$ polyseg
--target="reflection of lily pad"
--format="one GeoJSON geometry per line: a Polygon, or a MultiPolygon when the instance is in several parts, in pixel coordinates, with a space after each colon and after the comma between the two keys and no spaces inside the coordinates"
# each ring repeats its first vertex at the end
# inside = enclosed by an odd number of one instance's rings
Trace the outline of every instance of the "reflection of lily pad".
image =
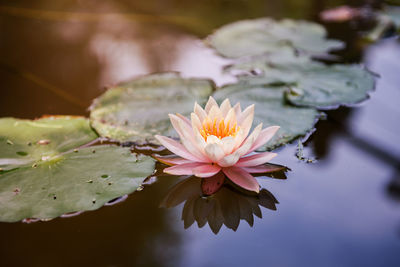
{"type": "Polygon", "coordinates": [[[193,105],[195,101],[202,103],[206,101],[213,89],[213,83],[208,80],[194,79],[185,79],[181,77],[176,73],[164,73],[145,76],[132,81],[110,89],[101,96],[95,100],[91,108],[90,118],[93,126],[101,136],[109,137],[119,141],[154,141],[153,135],[158,134],[173,136],[174,132],[168,117],[167,113],[180,113],[187,116],[193,109],[193,105]]]}
{"type": "Polygon", "coordinates": [[[132,155],[129,149],[115,146],[96,146],[85,148],[78,148],[97,138],[97,134],[91,129],[88,120],[78,117],[59,116],[33,120],[21,120],[10,118],[0,119],[0,221],[17,221],[26,218],[51,219],[64,213],[71,212],[96,209],[100,207],[106,202],[120,196],[130,193],[136,189],[146,177],[154,171],[154,162],[150,157],[132,155]]]}
{"type": "Polygon", "coordinates": [[[252,20],[245,20],[229,24],[219,29],[208,38],[208,42],[223,56],[234,58],[245,56],[257,55],[269,52],[278,51],[286,47],[291,47],[297,50],[308,52],[312,54],[322,54],[334,49],[340,49],[344,46],[342,42],[337,40],[332,40],[326,39],[326,31],[323,26],[311,22],[290,20],[288,19],[277,21],[267,18],[263,18],[252,20]]]}
{"type": "Polygon", "coordinates": [[[354,104],[366,99],[374,87],[374,78],[371,73],[357,65],[342,65],[338,64],[329,66],[321,63],[312,61],[306,57],[298,57],[292,56],[292,60],[288,55],[283,55],[285,60],[282,64],[279,59],[265,56],[254,59],[231,66],[229,70],[238,70],[256,73],[259,75],[254,76],[241,76],[240,78],[252,84],[289,84],[291,89],[287,96],[288,100],[294,104],[304,106],[309,106],[321,108],[331,108],[339,105],[354,104]]]}
{"type": "Polygon", "coordinates": [[[251,85],[244,82],[239,83],[226,86],[216,92],[213,96],[220,101],[228,97],[232,103],[240,102],[241,106],[245,107],[255,103],[255,111],[254,126],[262,122],[264,128],[269,126],[276,125],[281,127],[273,139],[266,144],[261,150],[271,149],[278,146],[285,144],[301,136],[305,135],[312,130],[315,123],[319,116],[319,112],[312,108],[304,108],[291,106],[285,103],[284,95],[285,87],[269,87],[266,85],[251,85]]]}
{"type": "Polygon", "coordinates": [[[130,149],[114,146],[103,145],[85,148],[55,156],[39,163],[36,167],[23,167],[0,174],[0,221],[12,222],[27,218],[50,219],[69,212],[98,209],[107,202],[115,198],[132,192],[138,188],[145,178],[154,171],[154,162],[150,157],[131,154],[130,149]]]}
{"type": "Polygon", "coordinates": [[[97,138],[97,134],[92,130],[87,119],[79,117],[58,116],[56,117],[49,117],[36,120],[21,120],[10,118],[4,118],[0,119],[0,168],[4,170],[9,170],[21,166],[30,166],[36,162],[41,160],[75,148],[87,143],[97,138]]]}

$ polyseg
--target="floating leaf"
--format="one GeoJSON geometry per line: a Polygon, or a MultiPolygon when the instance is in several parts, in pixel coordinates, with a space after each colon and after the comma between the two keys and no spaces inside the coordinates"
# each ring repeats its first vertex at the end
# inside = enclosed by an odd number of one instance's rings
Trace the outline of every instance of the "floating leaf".
{"type": "Polygon", "coordinates": [[[272,140],[267,143],[261,150],[272,149],[276,147],[287,143],[301,136],[305,135],[313,129],[313,127],[319,116],[319,112],[312,108],[307,108],[295,107],[285,103],[284,95],[285,87],[273,87],[265,85],[254,85],[244,82],[239,83],[226,86],[214,93],[214,96],[219,102],[228,97],[232,103],[240,102],[241,106],[245,107],[255,103],[255,116],[253,125],[263,122],[263,128],[274,125],[278,125],[281,127],[272,140]]]}
{"type": "Polygon", "coordinates": [[[0,178],[0,221],[13,222],[28,218],[34,218],[43,220],[55,218],[65,213],[98,209],[110,200],[130,193],[136,190],[147,176],[154,171],[154,160],[147,156],[141,156],[131,153],[129,149],[116,146],[102,145],[89,147],[56,155],[38,163],[35,167],[27,166],[1,173],[0,178]]]}
{"type": "Polygon", "coordinates": [[[324,27],[316,23],[286,19],[279,21],[267,18],[260,18],[262,19],[244,20],[226,25],[219,29],[207,39],[208,43],[218,51],[222,55],[226,57],[235,58],[247,56],[259,55],[268,52],[278,51],[286,47],[290,47],[295,49],[313,54],[323,54],[331,50],[344,48],[344,45],[342,41],[326,39],[326,31],[324,27]]]}
{"type": "Polygon", "coordinates": [[[31,166],[37,162],[50,157],[54,156],[85,144],[97,138],[97,134],[92,130],[87,119],[80,117],[56,116],[54,117],[48,117],[36,120],[23,120],[11,118],[4,118],[0,119],[0,168],[4,170],[8,170],[23,166],[31,166]]]}
{"type": "Polygon", "coordinates": [[[280,53],[272,57],[267,55],[233,65],[227,70],[239,70],[258,74],[252,75],[240,76],[240,79],[244,80],[251,84],[288,84],[291,89],[287,94],[287,98],[291,103],[302,106],[308,106],[326,109],[332,108],[341,105],[348,105],[360,102],[368,98],[368,94],[374,89],[374,76],[367,70],[357,65],[345,65],[337,64],[329,66],[318,62],[313,61],[307,57],[280,53]],[[279,60],[279,54],[283,59],[282,63],[279,60]]]}
{"type": "Polygon", "coordinates": [[[357,65],[336,65],[326,66],[322,64],[314,64],[307,66],[297,84],[293,85],[290,92],[287,95],[288,100],[296,105],[317,107],[326,109],[330,108],[334,108],[340,105],[351,105],[362,101],[368,98],[369,94],[374,88],[374,76],[368,71],[357,65]]]}
{"type": "Polygon", "coordinates": [[[235,75],[251,84],[292,84],[301,79],[302,74],[300,70],[304,65],[313,64],[312,59],[308,56],[296,54],[292,49],[285,48],[279,51],[258,56],[246,58],[246,59],[238,61],[231,65],[225,67],[224,71],[235,75]]]}
{"type": "Polygon", "coordinates": [[[91,111],[90,117],[93,126],[101,136],[108,137],[120,141],[146,141],[155,142],[154,135],[158,134],[174,136],[175,134],[168,117],[168,113],[180,113],[188,116],[193,109],[193,105],[196,100],[200,104],[204,103],[212,92],[214,87],[212,82],[208,80],[196,79],[185,79],[181,77],[176,73],[164,73],[145,76],[132,81],[110,89],[101,96],[95,100],[90,109],[91,111]]]}

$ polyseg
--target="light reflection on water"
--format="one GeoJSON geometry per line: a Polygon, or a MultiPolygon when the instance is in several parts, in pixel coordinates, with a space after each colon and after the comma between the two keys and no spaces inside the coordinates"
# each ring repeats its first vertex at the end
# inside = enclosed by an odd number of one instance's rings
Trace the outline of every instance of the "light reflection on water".
{"type": "MultiPolygon", "coordinates": [[[[376,91],[361,107],[328,112],[328,120],[318,123],[316,132],[307,143],[304,154],[318,157],[317,163],[309,164],[300,161],[294,156],[296,148],[292,145],[279,149],[275,162],[292,168],[287,180],[257,178],[261,185],[271,191],[280,203],[276,212],[263,208],[263,220],[255,218],[253,228],[243,223],[235,233],[223,226],[217,236],[207,227],[199,228],[193,226],[186,230],[180,218],[182,206],[172,209],[160,209],[159,205],[169,188],[178,180],[169,176],[159,176],[156,182],[129,197],[125,202],[74,217],[29,224],[0,224],[0,262],[5,266],[83,265],[88,266],[130,266],[136,263],[148,266],[244,266],[359,266],[398,266],[400,262],[400,205],[387,194],[389,182],[398,181],[399,144],[398,137],[400,133],[398,95],[399,44],[395,39],[366,49],[365,64],[372,70],[381,74],[376,91]]],[[[226,62],[207,49],[194,34],[204,36],[217,26],[243,18],[262,16],[313,18],[324,6],[323,1],[256,1],[252,4],[244,1],[216,1],[207,5],[193,1],[177,4],[155,1],[117,1],[98,4],[80,0],[77,6],[58,7],[56,2],[41,1],[28,7],[59,10],[68,7],[73,11],[98,12],[102,11],[119,12],[127,10],[143,13],[168,13],[191,17],[201,21],[203,26],[192,32],[179,23],[149,22],[133,19],[121,22],[109,23],[100,20],[71,22],[63,20],[55,21],[0,14],[0,38],[2,93],[8,97],[0,97],[0,116],[31,118],[46,114],[84,114],[92,99],[100,94],[105,86],[149,72],[172,70],[182,71],[186,75],[212,78],[219,84],[230,82],[230,78],[221,74],[220,69],[226,62]],[[84,103],[77,107],[53,92],[61,89],[84,103]],[[38,83],[18,75],[23,70],[53,86],[53,91],[38,83]],[[2,65],[11,66],[20,72],[11,72],[2,65]]],[[[341,26],[329,25],[334,33],[343,39],[354,40],[353,32],[341,33],[341,26]]],[[[363,52],[354,45],[349,44],[348,61],[363,52]]]]}

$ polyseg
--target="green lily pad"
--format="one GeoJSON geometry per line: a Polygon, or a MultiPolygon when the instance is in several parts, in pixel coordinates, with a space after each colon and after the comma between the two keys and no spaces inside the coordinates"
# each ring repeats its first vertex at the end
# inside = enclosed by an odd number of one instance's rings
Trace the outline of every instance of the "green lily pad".
{"type": "Polygon", "coordinates": [[[226,57],[235,58],[247,56],[259,55],[268,52],[274,52],[289,47],[294,49],[312,54],[323,54],[331,50],[338,49],[342,49],[344,46],[343,42],[336,40],[326,39],[326,31],[324,27],[318,24],[311,22],[286,19],[279,21],[267,18],[260,18],[262,19],[244,20],[226,25],[217,30],[214,34],[210,35],[206,41],[222,55],[226,57]]]}
{"type": "Polygon", "coordinates": [[[313,127],[321,114],[314,108],[296,107],[286,103],[284,96],[285,87],[274,87],[266,85],[260,85],[250,84],[243,81],[236,84],[228,85],[215,92],[214,97],[220,102],[227,98],[233,103],[240,102],[242,108],[255,103],[255,115],[253,125],[263,122],[263,128],[270,126],[277,125],[281,127],[272,140],[259,150],[269,150],[289,142],[312,131],[313,127]]]}
{"type": "Polygon", "coordinates": [[[12,222],[21,220],[26,218],[49,219],[59,216],[65,213],[97,209],[107,202],[117,197],[133,192],[154,169],[154,160],[149,157],[131,154],[130,149],[109,145],[78,148],[95,140],[98,136],[91,128],[88,120],[81,117],[58,116],[32,120],[22,120],[11,118],[0,118],[0,221],[12,222]]]}
{"type": "Polygon", "coordinates": [[[291,90],[287,93],[287,97],[290,102],[297,105],[316,107],[324,109],[328,109],[335,108],[340,105],[350,105],[361,102],[369,97],[369,93],[373,91],[375,86],[374,77],[372,73],[357,65],[341,65],[339,64],[328,66],[320,64],[311,64],[303,73],[296,85],[291,86],[291,90]]]}
{"type": "Polygon", "coordinates": [[[358,65],[347,65],[337,64],[328,66],[322,63],[316,62],[305,56],[297,56],[279,53],[276,57],[267,56],[255,58],[245,62],[241,62],[229,67],[228,71],[239,70],[248,72],[243,76],[239,76],[241,80],[244,80],[251,84],[287,84],[291,89],[286,95],[288,100],[295,105],[315,107],[322,109],[327,109],[334,108],[340,105],[351,105],[362,101],[368,98],[369,94],[374,88],[374,75],[370,72],[358,65]],[[279,60],[279,55],[284,59],[281,63],[279,60]],[[256,73],[256,75],[250,75],[247,73],[256,73]]]}
{"type": "Polygon", "coordinates": [[[240,60],[235,63],[224,68],[224,72],[236,75],[240,79],[245,81],[250,84],[279,84],[277,85],[291,84],[295,83],[302,78],[301,69],[308,65],[313,64],[312,60],[309,56],[303,55],[299,55],[291,49],[286,48],[273,53],[268,53],[261,55],[240,60]]]}
{"type": "Polygon", "coordinates": [[[129,141],[147,141],[157,143],[154,138],[154,135],[159,134],[171,136],[175,136],[175,132],[173,129],[168,117],[168,113],[180,113],[184,115],[189,115],[193,110],[193,106],[195,101],[203,105],[214,89],[214,85],[210,80],[196,79],[185,79],[176,73],[163,73],[144,76],[132,81],[110,89],[94,101],[90,109],[91,110],[90,117],[92,125],[100,135],[124,142],[129,141]]]}
{"type": "Polygon", "coordinates": [[[153,173],[154,167],[154,160],[147,156],[132,154],[128,148],[106,145],[88,147],[56,155],[44,161],[39,162],[35,167],[27,166],[0,173],[0,221],[11,222],[19,221],[26,218],[34,218],[44,220],[55,218],[65,213],[98,209],[110,200],[135,191],[147,176],[153,173]]]}
{"type": "Polygon", "coordinates": [[[11,118],[0,118],[0,170],[9,170],[23,166],[29,166],[49,157],[51,157],[88,143],[98,137],[96,133],[91,128],[88,120],[81,117],[60,116],[50,117],[35,120],[23,120],[11,118]]]}

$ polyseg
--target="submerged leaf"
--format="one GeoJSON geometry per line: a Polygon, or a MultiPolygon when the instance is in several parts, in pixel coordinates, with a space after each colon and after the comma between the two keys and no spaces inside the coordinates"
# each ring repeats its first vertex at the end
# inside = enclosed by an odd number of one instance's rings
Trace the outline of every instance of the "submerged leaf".
{"type": "Polygon", "coordinates": [[[120,141],[146,141],[155,142],[154,135],[159,134],[163,135],[176,136],[168,117],[168,113],[180,113],[188,116],[193,109],[193,105],[196,100],[200,104],[206,101],[208,97],[212,92],[214,87],[212,82],[208,80],[196,79],[185,79],[181,77],[176,73],[163,73],[144,76],[132,81],[107,90],[105,93],[95,100],[90,109],[91,111],[90,117],[92,125],[101,136],[108,137],[120,141]]]}
{"type": "Polygon", "coordinates": [[[259,55],[268,52],[275,52],[287,47],[313,54],[323,54],[331,50],[344,48],[344,45],[342,41],[326,39],[326,31],[324,27],[318,24],[311,22],[286,19],[279,21],[267,18],[260,18],[262,19],[246,20],[232,23],[224,26],[219,29],[213,34],[208,37],[207,41],[213,47],[222,55],[226,57],[235,58],[247,56],[259,55]]]}
{"type": "Polygon", "coordinates": [[[240,102],[241,106],[245,107],[255,103],[255,109],[254,126],[262,122],[264,127],[275,125],[279,125],[281,128],[269,142],[258,150],[269,150],[289,142],[301,136],[305,135],[312,130],[314,125],[319,117],[319,112],[312,108],[307,108],[295,107],[286,103],[284,97],[285,87],[273,87],[265,85],[254,85],[244,82],[239,83],[226,86],[216,92],[213,96],[219,101],[229,98],[232,103],[240,102]]]}

